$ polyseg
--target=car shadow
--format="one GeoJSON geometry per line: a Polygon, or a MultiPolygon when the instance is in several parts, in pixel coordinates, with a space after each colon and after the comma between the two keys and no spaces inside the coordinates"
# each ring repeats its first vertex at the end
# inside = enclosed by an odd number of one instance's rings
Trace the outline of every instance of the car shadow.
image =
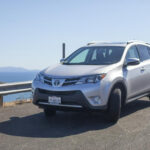
{"type": "MultiPolygon", "coordinates": [[[[104,114],[96,113],[88,114],[90,113],[80,112],[58,112],[56,116],[49,118],[45,118],[43,113],[34,114],[32,115],[20,118],[18,117],[13,117],[9,119],[11,120],[5,121],[0,123],[0,133],[2,133],[15,136],[27,137],[46,138],[56,138],[68,136],[83,133],[88,131],[105,129],[110,127],[114,125],[114,124],[109,122],[105,120],[105,118],[104,114]]],[[[146,108],[150,106],[150,101],[141,100],[137,100],[129,104],[124,108],[122,112],[121,117],[124,117],[142,109],[146,108]]]]}

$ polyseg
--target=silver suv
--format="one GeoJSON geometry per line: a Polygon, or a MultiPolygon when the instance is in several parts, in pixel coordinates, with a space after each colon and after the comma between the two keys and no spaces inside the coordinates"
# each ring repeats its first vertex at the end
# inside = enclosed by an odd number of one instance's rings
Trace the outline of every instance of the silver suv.
{"type": "Polygon", "coordinates": [[[149,96],[150,92],[150,45],[146,43],[142,42],[134,41],[129,42],[119,43],[104,43],[94,42],[88,43],[88,45],[80,48],[65,59],[61,60],[60,64],[46,69],[42,71],[38,74],[34,80],[32,85],[33,93],[33,103],[44,109],[45,115],[47,116],[51,116],[55,114],[58,109],[63,111],[70,110],[83,110],[96,111],[105,110],[109,117],[110,121],[117,122],[120,116],[121,108],[127,103],[137,99],[145,96],[149,96]]]}

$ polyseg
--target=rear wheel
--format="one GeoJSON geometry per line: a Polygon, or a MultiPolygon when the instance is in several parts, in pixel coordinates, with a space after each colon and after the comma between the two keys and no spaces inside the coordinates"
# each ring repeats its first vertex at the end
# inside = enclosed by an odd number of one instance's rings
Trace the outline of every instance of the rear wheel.
{"type": "Polygon", "coordinates": [[[108,113],[109,121],[116,123],[119,119],[120,118],[121,108],[121,90],[119,88],[115,88],[112,92],[110,96],[110,97],[108,105],[108,113]]]}
{"type": "Polygon", "coordinates": [[[45,108],[44,111],[45,116],[48,117],[53,116],[57,113],[56,112],[55,110],[48,109],[50,108],[45,108]]]}

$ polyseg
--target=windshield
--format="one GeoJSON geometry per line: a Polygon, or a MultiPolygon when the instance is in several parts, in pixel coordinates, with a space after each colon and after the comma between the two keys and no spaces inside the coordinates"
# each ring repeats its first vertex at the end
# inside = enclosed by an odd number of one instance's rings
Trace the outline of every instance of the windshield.
{"type": "Polygon", "coordinates": [[[105,47],[100,46],[98,47],[84,47],[79,49],[73,53],[67,58],[65,60],[63,63],[63,64],[70,65],[104,65],[113,64],[119,62],[122,56],[123,52],[125,48],[124,47],[116,46],[103,46],[105,47]]]}

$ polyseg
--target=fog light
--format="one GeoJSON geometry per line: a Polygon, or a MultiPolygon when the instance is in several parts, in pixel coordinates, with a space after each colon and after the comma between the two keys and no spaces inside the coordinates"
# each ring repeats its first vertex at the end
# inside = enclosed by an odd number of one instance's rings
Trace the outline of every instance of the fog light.
{"type": "Polygon", "coordinates": [[[98,96],[94,96],[89,98],[90,99],[90,103],[93,105],[100,105],[101,103],[101,98],[98,96]]]}

